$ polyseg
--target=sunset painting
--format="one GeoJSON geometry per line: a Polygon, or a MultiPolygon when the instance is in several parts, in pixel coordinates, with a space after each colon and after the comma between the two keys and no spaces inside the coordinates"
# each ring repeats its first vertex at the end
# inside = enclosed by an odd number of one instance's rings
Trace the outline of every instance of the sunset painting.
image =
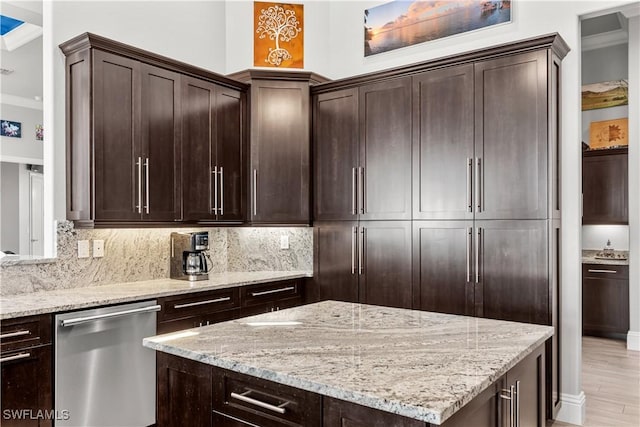
{"type": "Polygon", "coordinates": [[[499,24],[511,22],[511,0],[496,1],[460,0],[407,1],[399,0],[364,10],[364,45],[365,57],[396,49],[442,38],[499,24]]]}

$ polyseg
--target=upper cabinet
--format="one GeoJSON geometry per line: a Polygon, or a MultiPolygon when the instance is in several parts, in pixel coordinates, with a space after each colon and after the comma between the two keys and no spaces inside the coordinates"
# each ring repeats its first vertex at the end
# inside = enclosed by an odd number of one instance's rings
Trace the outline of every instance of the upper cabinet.
{"type": "Polygon", "coordinates": [[[231,75],[233,78],[250,84],[250,150],[249,170],[250,190],[249,194],[250,222],[254,224],[309,224],[311,220],[310,155],[311,148],[310,135],[311,122],[310,101],[310,85],[326,79],[308,72],[295,72],[256,70],[248,70],[231,75]]]}
{"type": "Polygon", "coordinates": [[[77,227],[118,227],[224,221],[242,222],[245,216],[243,164],[244,156],[245,85],[215,74],[91,34],[83,34],[59,46],[66,55],[67,173],[67,218],[75,221],[77,227]]]}
{"type": "Polygon", "coordinates": [[[617,148],[619,149],[596,150],[583,152],[583,216],[582,220],[583,224],[628,224],[628,148],[617,148]]]}
{"type": "Polygon", "coordinates": [[[411,168],[406,166],[411,164],[411,78],[405,77],[379,83],[375,83],[355,88],[320,94],[314,100],[315,107],[314,146],[315,207],[314,218],[318,220],[391,220],[411,219],[411,168]]]}

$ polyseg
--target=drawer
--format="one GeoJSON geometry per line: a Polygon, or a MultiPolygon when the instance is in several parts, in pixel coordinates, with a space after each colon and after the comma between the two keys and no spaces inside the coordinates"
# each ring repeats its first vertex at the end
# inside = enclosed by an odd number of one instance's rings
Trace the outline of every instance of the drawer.
{"type": "Polygon", "coordinates": [[[51,321],[51,315],[44,315],[32,316],[3,320],[1,324],[0,333],[0,352],[4,353],[10,351],[51,343],[52,326],[51,321]]]}
{"type": "Polygon", "coordinates": [[[322,407],[322,399],[320,395],[269,381],[213,367],[213,409],[215,414],[233,419],[240,423],[246,423],[263,427],[280,426],[320,426],[322,407]]]}
{"type": "Polygon", "coordinates": [[[249,307],[263,304],[275,301],[292,298],[302,298],[302,285],[300,280],[288,280],[247,286],[242,288],[242,307],[249,307]]]}
{"type": "Polygon", "coordinates": [[[158,322],[162,322],[172,320],[190,317],[239,308],[240,304],[239,293],[238,287],[220,290],[201,292],[164,298],[159,299],[159,304],[163,306],[158,315],[158,322]]]}
{"type": "Polygon", "coordinates": [[[629,269],[628,265],[616,265],[594,264],[583,264],[583,278],[598,278],[617,279],[628,280],[629,274],[629,269]]]}
{"type": "Polygon", "coordinates": [[[222,322],[239,318],[240,316],[240,309],[235,309],[220,311],[197,316],[193,316],[174,320],[159,322],[157,326],[157,334],[164,334],[178,331],[222,322]]]}

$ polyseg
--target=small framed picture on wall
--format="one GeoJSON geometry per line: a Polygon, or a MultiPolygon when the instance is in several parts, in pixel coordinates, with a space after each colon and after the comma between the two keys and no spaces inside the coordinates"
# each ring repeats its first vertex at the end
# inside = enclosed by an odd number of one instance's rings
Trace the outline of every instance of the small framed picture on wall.
{"type": "Polygon", "coordinates": [[[0,120],[1,129],[0,134],[1,136],[17,138],[21,138],[21,123],[7,120],[0,120]]]}
{"type": "Polygon", "coordinates": [[[35,132],[36,140],[41,141],[43,141],[43,131],[44,133],[43,125],[36,125],[35,130],[35,132]]]}

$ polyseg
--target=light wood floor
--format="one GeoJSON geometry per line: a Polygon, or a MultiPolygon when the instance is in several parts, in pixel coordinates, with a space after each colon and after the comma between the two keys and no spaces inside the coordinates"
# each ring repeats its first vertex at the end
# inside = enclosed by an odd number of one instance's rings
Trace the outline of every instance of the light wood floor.
{"type": "MultiPolygon", "coordinates": [[[[584,392],[586,396],[586,420],[584,426],[591,427],[599,427],[640,426],[640,352],[626,350],[624,341],[587,337],[583,337],[583,350],[582,383],[584,392]]],[[[551,426],[556,427],[572,425],[559,422],[554,422],[551,426]]]]}

